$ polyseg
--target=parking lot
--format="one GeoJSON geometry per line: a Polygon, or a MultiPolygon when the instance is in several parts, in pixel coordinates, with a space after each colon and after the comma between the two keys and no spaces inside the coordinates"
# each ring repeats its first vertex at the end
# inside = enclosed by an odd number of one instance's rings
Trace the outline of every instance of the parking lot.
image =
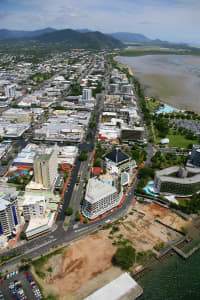
{"type": "Polygon", "coordinates": [[[42,296],[37,286],[37,284],[32,276],[29,272],[16,272],[18,273],[14,272],[7,275],[3,276],[0,281],[0,299],[3,300],[13,300],[11,299],[20,300],[38,300],[42,299],[42,296]],[[2,292],[2,297],[1,295],[2,292]]]}

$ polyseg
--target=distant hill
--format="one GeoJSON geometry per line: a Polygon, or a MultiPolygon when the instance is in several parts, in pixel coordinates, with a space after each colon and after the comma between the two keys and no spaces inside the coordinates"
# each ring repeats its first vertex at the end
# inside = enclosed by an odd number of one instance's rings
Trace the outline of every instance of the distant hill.
{"type": "Polygon", "coordinates": [[[77,32],[84,33],[92,32],[92,31],[86,28],[87,29],[76,29],[77,32]]]}
{"type": "Polygon", "coordinates": [[[117,39],[118,39],[123,42],[151,42],[151,39],[150,39],[143,35],[138,33],[121,32],[117,32],[115,33],[111,33],[111,37],[112,36],[117,39]]]}
{"type": "Polygon", "coordinates": [[[95,32],[91,32],[81,33],[74,30],[69,29],[65,29],[63,30],[58,30],[54,32],[44,34],[34,38],[34,42],[35,41],[42,43],[60,43],[64,44],[70,48],[89,48],[93,49],[114,48],[121,48],[124,46],[123,43],[116,39],[111,36],[103,34],[103,33],[97,31],[95,32]]]}
{"type": "Polygon", "coordinates": [[[5,29],[0,30],[0,39],[1,43],[5,43],[20,44],[26,46],[29,42],[29,46],[33,43],[44,44],[48,44],[55,45],[59,44],[67,48],[76,48],[93,49],[116,48],[123,48],[124,44],[120,41],[111,36],[97,31],[95,32],[90,31],[87,29],[74,30],[70,29],[57,30],[52,28],[41,29],[43,30],[31,31],[17,31],[3,30],[5,29]]]}
{"type": "Polygon", "coordinates": [[[168,44],[169,42],[167,41],[163,41],[159,39],[157,39],[153,40],[149,38],[142,34],[137,33],[123,32],[118,32],[114,33],[109,34],[122,42],[129,43],[134,42],[143,43],[160,44],[168,44]]]}
{"type": "Polygon", "coordinates": [[[32,31],[22,31],[14,30],[0,29],[0,40],[11,39],[23,38],[28,37],[36,37],[41,35],[47,33],[55,32],[56,30],[57,29],[50,28],[46,28],[44,29],[32,31]]]}

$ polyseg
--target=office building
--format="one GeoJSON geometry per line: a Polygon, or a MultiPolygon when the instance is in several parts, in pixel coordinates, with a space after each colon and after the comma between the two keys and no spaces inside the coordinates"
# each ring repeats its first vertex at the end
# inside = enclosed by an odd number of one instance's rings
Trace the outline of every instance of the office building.
{"type": "Polygon", "coordinates": [[[11,197],[8,193],[7,195],[0,199],[0,235],[11,236],[11,235],[16,233],[17,226],[20,225],[20,215],[18,209],[18,201],[16,196],[11,197]]]}
{"type": "Polygon", "coordinates": [[[57,145],[52,149],[46,149],[48,148],[40,149],[36,154],[34,158],[34,168],[35,182],[43,185],[43,187],[48,188],[49,188],[53,187],[57,177],[58,160],[57,155],[57,145]]]}
{"type": "Polygon", "coordinates": [[[84,216],[88,217],[90,219],[94,219],[109,210],[119,205],[121,197],[122,197],[122,193],[118,194],[116,187],[114,186],[109,182],[109,183],[97,178],[98,177],[93,177],[95,178],[90,178],[88,182],[84,201],[83,202],[83,206],[82,211],[84,216]]]}
{"type": "Polygon", "coordinates": [[[29,221],[31,217],[43,217],[45,214],[46,209],[45,198],[44,196],[32,195],[25,195],[24,201],[23,204],[23,214],[25,221],[29,221]]]}
{"type": "Polygon", "coordinates": [[[130,127],[122,126],[121,131],[121,140],[124,141],[130,142],[131,141],[142,141],[144,138],[144,127],[130,127]]]}

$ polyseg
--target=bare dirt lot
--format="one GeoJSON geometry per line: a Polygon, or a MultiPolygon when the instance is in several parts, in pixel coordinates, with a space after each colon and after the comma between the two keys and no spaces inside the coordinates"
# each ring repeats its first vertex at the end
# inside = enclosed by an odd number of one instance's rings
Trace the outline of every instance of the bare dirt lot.
{"type": "Polygon", "coordinates": [[[45,295],[52,294],[56,296],[56,299],[67,300],[81,300],[96,290],[115,278],[120,275],[121,271],[120,269],[112,267],[112,258],[117,248],[121,245],[131,245],[136,248],[137,252],[142,251],[152,250],[155,244],[162,242],[167,243],[180,237],[178,233],[168,229],[162,225],[155,222],[155,219],[159,219],[164,223],[178,229],[188,224],[175,214],[171,212],[167,209],[154,204],[146,205],[136,203],[133,209],[132,207],[124,219],[116,222],[112,225],[106,225],[104,229],[73,243],[60,254],[50,257],[47,263],[42,265],[41,269],[45,274],[45,278],[41,279],[36,274],[36,278],[43,288],[45,295]]]}

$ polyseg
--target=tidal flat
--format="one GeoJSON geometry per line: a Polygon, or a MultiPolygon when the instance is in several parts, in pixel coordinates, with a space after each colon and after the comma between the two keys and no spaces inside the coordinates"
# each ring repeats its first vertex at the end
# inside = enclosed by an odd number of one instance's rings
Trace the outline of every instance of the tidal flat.
{"type": "Polygon", "coordinates": [[[147,55],[149,56],[133,57],[118,57],[117,61],[131,68],[136,78],[138,78],[142,85],[144,86],[146,95],[155,97],[165,103],[181,109],[194,111],[200,113],[200,57],[196,56],[182,55],[147,55]]]}

